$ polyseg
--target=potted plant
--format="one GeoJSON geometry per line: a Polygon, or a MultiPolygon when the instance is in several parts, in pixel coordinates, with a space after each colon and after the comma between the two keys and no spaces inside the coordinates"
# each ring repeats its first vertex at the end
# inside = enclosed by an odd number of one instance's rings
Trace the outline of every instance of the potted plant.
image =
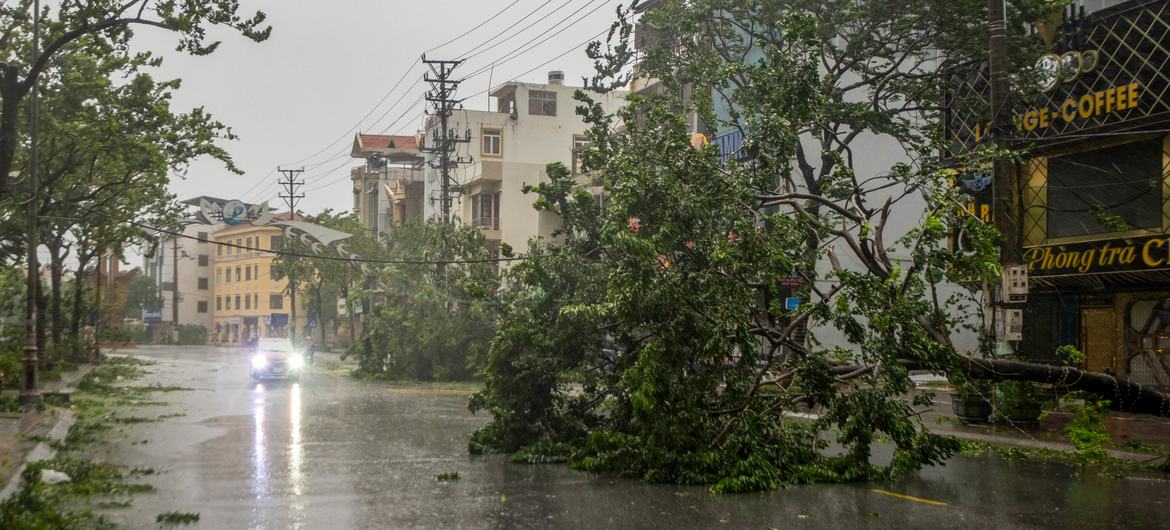
{"type": "Polygon", "coordinates": [[[987,398],[990,394],[990,387],[985,383],[967,381],[958,386],[956,390],[950,394],[954,413],[963,424],[975,423],[986,423],[990,418],[992,411],[991,403],[987,398]]]}
{"type": "Polygon", "coordinates": [[[1032,427],[1038,426],[1042,411],[1043,393],[1039,385],[1028,381],[1014,381],[1010,380],[997,383],[996,396],[996,412],[997,420],[1005,423],[1009,423],[1017,426],[1032,427]]]}

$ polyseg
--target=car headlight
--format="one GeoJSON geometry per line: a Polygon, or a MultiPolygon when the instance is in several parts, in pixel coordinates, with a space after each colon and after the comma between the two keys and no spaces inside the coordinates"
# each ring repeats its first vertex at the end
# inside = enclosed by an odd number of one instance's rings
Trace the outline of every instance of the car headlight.
{"type": "Polygon", "coordinates": [[[264,368],[267,364],[267,359],[265,355],[261,354],[256,354],[258,355],[253,356],[251,361],[253,368],[258,369],[264,368]]]}
{"type": "Polygon", "coordinates": [[[294,354],[289,356],[288,361],[290,368],[297,370],[303,368],[305,364],[305,360],[303,355],[298,354],[294,354]]]}

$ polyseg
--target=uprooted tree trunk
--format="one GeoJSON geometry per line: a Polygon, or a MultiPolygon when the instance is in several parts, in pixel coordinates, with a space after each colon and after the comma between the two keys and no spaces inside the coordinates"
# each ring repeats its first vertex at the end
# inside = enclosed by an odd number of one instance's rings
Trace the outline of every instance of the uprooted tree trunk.
{"type": "MultiPolygon", "coordinates": [[[[996,381],[1025,381],[1052,385],[1058,388],[1088,392],[1108,400],[1112,410],[1165,417],[1170,417],[1170,396],[1135,383],[1125,381],[1111,375],[1083,370],[1075,367],[999,359],[981,359],[968,356],[959,356],[958,363],[964,376],[970,379],[996,381]]],[[[866,371],[870,367],[858,366],[835,366],[830,371],[833,375],[855,374],[866,371]]],[[[913,361],[905,361],[902,365],[908,369],[920,368],[919,364],[913,361]]]]}
{"type": "Polygon", "coordinates": [[[1121,411],[1170,417],[1170,396],[1127,381],[1121,380],[1111,375],[1087,371],[1072,367],[996,359],[979,359],[961,355],[959,361],[966,376],[973,379],[990,380],[1017,380],[1049,384],[1062,388],[1090,392],[1108,400],[1111,408],[1121,411]]]}

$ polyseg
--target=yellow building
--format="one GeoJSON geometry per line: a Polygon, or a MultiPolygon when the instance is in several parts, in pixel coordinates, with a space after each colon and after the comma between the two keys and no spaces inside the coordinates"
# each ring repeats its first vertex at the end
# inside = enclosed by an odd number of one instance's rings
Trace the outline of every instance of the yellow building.
{"type": "MultiPolygon", "coordinates": [[[[271,276],[275,255],[263,250],[280,250],[282,243],[282,229],[269,226],[257,226],[247,223],[238,226],[230,226],[212,235],[216,246],[214,257],[214,288],[212,340],[219,343],[238,344],[255,335],[259,337],[287,337],[289,333],[288,325],[291,312],[291,302],[286,293],[287,279],[276,280],[271,276]]],[[[303,299],[297,311],[298,329],[302,335],[307,322],[303,299]]],[[[287,213],[277,217],[289,218],[287,213]]]]}

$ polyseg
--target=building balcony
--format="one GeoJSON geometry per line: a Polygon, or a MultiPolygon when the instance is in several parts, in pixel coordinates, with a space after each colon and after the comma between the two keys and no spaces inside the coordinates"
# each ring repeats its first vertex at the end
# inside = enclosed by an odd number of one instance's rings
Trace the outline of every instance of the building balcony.
{"type": "Polygon", "coordinates": [[[500,217],[486,217],[482,216],[471,220],[471,225],[481,230],[487,240],[492,241],[498,241],[501,239],[500,230],[500,217]]]}
{"type": "Polygon", "coordinates": [[[503,165],[503,161],[482,160],[472,168],[473,174],[469,179],[467,184],[473,184],[479,182],[502,182],[503,165]]]}

